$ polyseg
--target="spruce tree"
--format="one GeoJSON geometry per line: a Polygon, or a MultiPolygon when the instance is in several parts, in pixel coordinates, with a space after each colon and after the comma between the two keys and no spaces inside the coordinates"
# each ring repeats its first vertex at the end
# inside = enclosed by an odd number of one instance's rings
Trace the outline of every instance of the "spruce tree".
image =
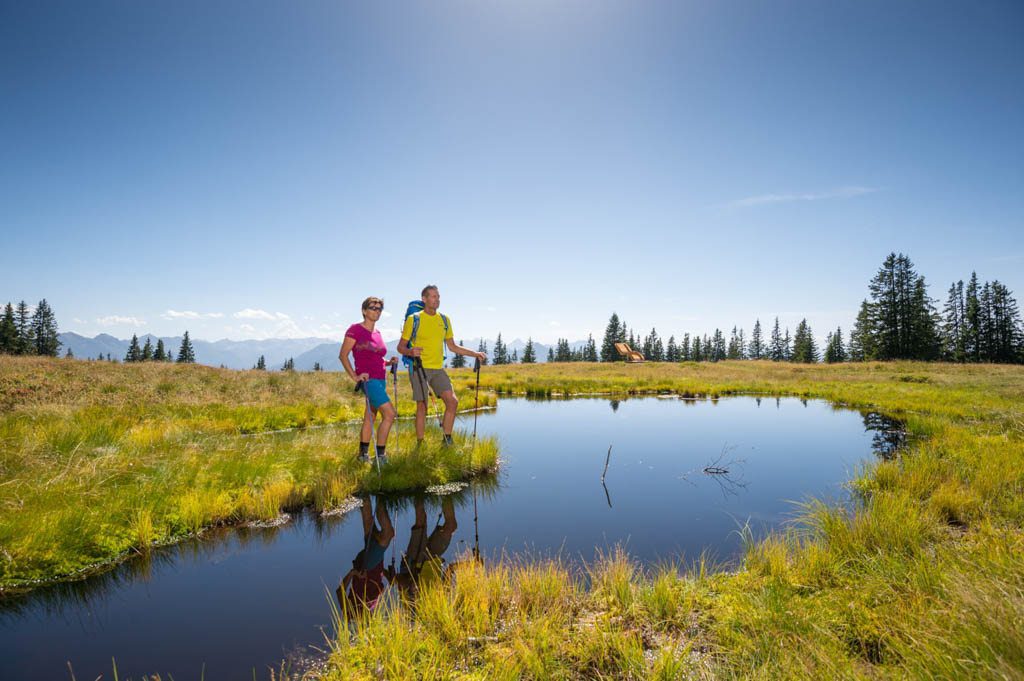
{"type": "Polygon", "coordinates": [[[153,347],[151,341],[151,337],[147,337],[146,341],[141,353],[141,361],[151,361],[153,358],[153,347]]]}
{"type": "Polygon", "coordinates": [[[320,363],[318,362],[314,362],[313,371],[316,372],[320,372],[322,371],[322,367],[320,363]]]}
{"type": "Polygon", "coordinates": [[[547,360],[548,363],[551,363],[555,361],[555,358],[553,348],[549,347],[548,349],[547,360]]]}
{"type": "Polygon", "coordinates": [[[129,348],[124,359],[125,363],[132,363],[141,361],[142,354],[136,334],[133,334],[129,348]]]}
{"type": "Polygon", "coordinates": [[[770,338],[770,343],[768,349],[768,358],[772,361],[778,362],[786,359],[786,351],[780,329],[778,317],[776,316],[770,338]]]}
{"type": "Polygon", "coordinates": [[[782,343],[783,349],[783,361],[790,361],[792,358],[792,348],[790,332],[789,332],[788,325],[785,330],[782,343]]]}
{"type": "Polygon", "coordinates": [[[266,371],[266,363],[264,355],[260,355],[254,368],[258,370],[266,371]]]}
{"type": "Polygon", "coordinates": [[[162,340],[158,338],[156,348],[153,355],[153,361],[166,361],[166,352],[164,344],[162,340]]]}
{"type": "Polygon", "coordinates": [[[513,349],[513,350],[512,354],[510,358],[510,363],[514,364],[519,363],[519,358],[517,349],[513,349]]]}
{"type": "Polygon", "coordinates": [[[937,314],[928,295],[924,277],[917,274],[909,257],[903,254],[890,253],[879,270],[869,283],[873,309],[871,334],[876,358],[885,360],[894,359],[912,359],[925,360],[937,358],[939,351],[939,339],[937,331],[937,314]]]}
{"type": "MultiPolygon", "coordinates": [[[[455,354],[451,361],[451,366],[454,370],[456,368],[461,368],[465,367],[467,361],[465,356],[457,354],[455,354]]],[[[464,341],[460,339],[459,343],[460,347],[464,341]]]]}
{"type": "Polygon", "coordinates": [[[35,338],[31,315],[26,302],[23,299],[17,306],[15,314],[15,321],[18,337],[15,354],[20,355],[29,355],[34,353],[35,349],[35,338]]]}
{"type": "Polygon", "coordinates": [[[951,284],[943,311],[944,317],[942,329],[943,345],[943,359],[954,362],[966,362],[965,327],[965,312],[964,285],[962,280],[951,284]]]}
{"type": "Polygon", "coordinates": [[[678,362],[680,359],[678,347],[675,340],[674,335],[670,335],[666,349],[665,358],[666,362],[678,362]]]}
{"type": "Polygon", "coordinates": [[[692,355],[692,361],[699,362],[704,361],[703,351],[701,339],[699,335],[694,337],[692,355]]]}
{"type": "Polygon", "coordinates": [[[690,334],[688,333],[684,333],[683,342],[680,351],[680,361],[692,361],[692,356],[690,334]]]}
{"type": "Polygon", "coordinates": [[[288,358],[283,364],[281,370],[287,372],[294,371],[294,362],[293,358],[288,358]]]}
{"type": "Polygon", "coordinates": [[[965,354],[968,359],[975,362],[981,361],[980,332],[981,321],[980,316],[980,303],[978,297],[978,279],[976,273],[973,271],[965,292],[964,315],[964,338],[965,354]]]}
{"type": "Polygon", "coordinates": [[[186,329],[177,356],[177,363],[195,363],[195,358],[194,349],[189,336],[189,333],[186,329]]]}
{"type": "Polygon", "coordinates": [[[818,350],[814,339],[812,331],[805,318],[798,325],[795,333],[792,356],[792,361],[800,363],[816,363],[818,360],[818,350]]]}
{"type": "Polygon", "coordinates": [[[727,359],[734,360],[742,358],[742,351],[737,328],[735,325],[732,329],[726,353],[727,359]]]}
{"type": "MultiPolygon", "coordinates": [[[[477,351],[486,355],[487,355],[488,351],[488,347],[485,340],[481,339],[479,343],[477,351]]],[[[480,361],[482,366],[488,364],[489,360],[489,357],[486,357],[480,361]]]]}
{"type": "Polygon", "coordinates": [[[59,333],[55,316],[47,301],[43,299],[38,304],[33,314],[31,324],[35,344],[34,353],[40,356],[47,356],[54,357],[58,356],[60,344],[59,333]]]}
{"type": "Polygon", "coordinates": [[[613,362],[620,359],[619,354],[615,347],[615,343],[622,341],[623,327],[617,314],[613,312],[607,325],[602,345],[600,357],[600,361],[605,362],[613,362]]]}
{"type": "Polygon", "coordinates": [[[1021,319],[1018,305],[1011,292],[1005,285],[996,280],[991,285],[992,326],[990,331],[991,337],[989,344],[991,361],[1006,363],[1022,361],[1021,352],[1024,341],[1024,331],[1021,327],[1021,319]]]}
{"type": "Polygon", "coordinates": [[[824,362],[829,363],[836,363],[845,361],[846,356],[843,344],[841,328],[837,327],[836,332],[828,334],[827,339],[826,347],[824,355],[824,362]]]}
{"type": "Polygon", "coordinates": [[[498,365],[509,364],[509,359],[506,344],[503,342],[501,333],[499,333],[494,345],[493,364],[498,365]]]}
{"type": "Polygon", "coordinates": [[[874,338],[871,333],[872,325],[872,307],[868,300],[863,300],[850,335],[848,357],[850,361],[865,361],[875,359],[875,351],[874,338]]]}
{"type": "Polygon", "coordinates": [[[74,359],[74,354],[71,348],[69,346],[65,354],[65,358],[68,359],[74,359]]]}
{"type": "Polygon", "coordinates": [[[596,347],[596,343],[592,335],[593,334],[588,334],[588,338],[583,355],[583,361],[590,362],[597,362],[599,359],[596,347]]]}
{"type": "Polygon", "coordinates": [[[751,359],[758,360],[763,358],[765,351],[764,341],[763,341],[761,325],[759,319],[756,319],[749,346],[749,356],[751,359]]]}
{"type": "Polygon", "coordinates": [[[5,307],[3,316],[0,320],[0,354],[16,354],[18,346],[18,331],[16,323],[12,304],[8,302],[5,307]]]}
{"type": "Polygon", "coordinates": [[[524,364],[531,364],[536,363],[536,355],[534,345],[532,341],[532,337],[528,337],[528,340],[525,346],[521,362],[524,364]]]}

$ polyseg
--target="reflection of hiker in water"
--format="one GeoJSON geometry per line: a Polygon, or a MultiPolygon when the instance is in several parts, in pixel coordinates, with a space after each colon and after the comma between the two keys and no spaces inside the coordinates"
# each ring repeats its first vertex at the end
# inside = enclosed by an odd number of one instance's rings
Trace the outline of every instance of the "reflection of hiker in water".
{"type": "Polygon", "coordinates": [[[453,501],[449,495],[442,499],[442,512],[445,524],[435,526],[434,530],[427,537],[427,517],[423,500],[419,498],[415,500],[415,519],[407,549],[402,559],[399,573],[394,576],[393,582],[407,595],[413,595],[417,589],[425,585],[437,582],[446,577],[451,566],[445,567],[445,562],[442,556],[448,548],[457,527],[453,501]]]}
{"type": "Polygon", "coordinates": [[[373,610],[383,590],[384,568],[383,564],[386,551],[395,533],[384,502],[378,497],[376,508],[376,525],[372,511],[370,495],[365,495],[362,501],[361,512],[363,532],[363,547],[352,562],[352,568],[343,578],[336,591],[341,611],[357,612],[361,609],[373,610]]]}

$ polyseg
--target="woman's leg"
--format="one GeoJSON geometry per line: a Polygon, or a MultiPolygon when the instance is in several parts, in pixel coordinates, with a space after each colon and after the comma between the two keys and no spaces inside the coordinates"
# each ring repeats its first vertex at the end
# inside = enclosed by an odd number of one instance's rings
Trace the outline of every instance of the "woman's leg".
{"type": "Polygon", "coordinates": [[[387,402],[379,407],[378,410],[382,416],[381,422],[378,428],[377,437],[377,444],[382,446],[387,444],[389,433],[396,417],[396,411],[394,406],[391,402],[387,402]]]}

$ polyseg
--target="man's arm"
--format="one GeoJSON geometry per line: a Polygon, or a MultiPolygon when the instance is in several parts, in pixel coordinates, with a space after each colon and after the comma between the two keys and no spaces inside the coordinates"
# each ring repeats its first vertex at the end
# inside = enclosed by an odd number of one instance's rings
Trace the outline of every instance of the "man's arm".
{"type": "Polygon", "coordinates": [[[486,359],[486,354],[472,350],[468,348],[459,345],[455,343],[454,338],[446,338],[446,347],[452,352],[459,355],[468,356],[482,360],[486,359]]]}

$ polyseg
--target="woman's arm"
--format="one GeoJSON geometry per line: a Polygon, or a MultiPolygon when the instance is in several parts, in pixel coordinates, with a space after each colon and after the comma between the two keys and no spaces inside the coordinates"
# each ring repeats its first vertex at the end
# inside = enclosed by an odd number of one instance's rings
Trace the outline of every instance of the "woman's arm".
{"type": "Polygon", "coordinates": [[[353,381],[358,382],[369,377],[365,374],[358,376],[352,366],[349,356],[356,342],[354,338],[346,336],[343,341],[339,355],[339,358],[346,372],[353,381]]]}

